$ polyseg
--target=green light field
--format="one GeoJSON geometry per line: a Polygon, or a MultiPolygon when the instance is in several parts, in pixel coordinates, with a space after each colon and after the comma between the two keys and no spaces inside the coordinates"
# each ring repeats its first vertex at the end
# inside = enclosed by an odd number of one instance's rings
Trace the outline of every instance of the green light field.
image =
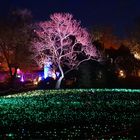
{"type": "Polygon", "coordinates": [[[69,138],[102,138],[107,137],[111,138],[116,137],[121,137],[125,139],[131,137],[135,138],[137,135],[128,133],[133,127],[137,122],[140,122],[140,90],[124,89],[69,89],[65,90],[38,90],[20,93],[18,94],[13,94],[6,96],[0,96],[0,126],[1,130],[0,134],[1,138],[5,133],[16,136],[19,135],[23,135],[28,137],[32,135],[51,137],[54,138],[54,137],[59,138],[62,136],[69,138]],[[23,129],[25,131],[22,133],[23,129]],[[116,135],[116,131],[118,134],[116,135]]]}

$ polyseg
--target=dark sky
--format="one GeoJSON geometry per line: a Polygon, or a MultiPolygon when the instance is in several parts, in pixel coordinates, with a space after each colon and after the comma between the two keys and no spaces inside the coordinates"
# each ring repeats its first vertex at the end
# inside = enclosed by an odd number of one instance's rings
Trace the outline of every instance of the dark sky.
{"type": "Polygon", "coordinates": [[[8,10],[16,8],[26,8],[30,10],[31,10],[35,20],[47,20],[49,17],[49,15],[55,12],[68,12],[73,14],[75,18],[81,21],[83,26],[87,27],[88,28],[94,27],[96,25],[100,25],[113,26],[117,33],[122,34],[125,29],[128,28],[133,25],[134,21],[138,18],[140,17],[140,0],[0,0],[0,15],[5,15],[8,11],[8,10]]]}

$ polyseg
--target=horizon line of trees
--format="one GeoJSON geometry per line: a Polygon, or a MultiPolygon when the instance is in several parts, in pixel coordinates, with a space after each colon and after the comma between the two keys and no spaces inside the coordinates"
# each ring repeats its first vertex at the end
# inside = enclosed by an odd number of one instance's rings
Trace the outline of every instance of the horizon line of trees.
{"type": "MultiPolygon", "coordinates": [[[[81,27],[80,22],[74,19],[72,14],[64,13],[56,13],[50,16],[50,20],[47,21],[34,23],[32,14],[29,10],[25,9],[18,9],[11,12],[9,17],[0,21],[0,69],[7,70],[9,71],[11,81],[14,81],[16,78],[17,68],[26,69],[31,69],[31,65],[33,67],[41,66],[45,65],[45,62],[52,61],[55,68],[61,72],[61,75],[56,87],[59,88],[62,80],[67,72],[62,70],[72,71],[70,70],[77,68],[80,64],[86,60],[92,59],[101,61],[98,63],[106,63],[109,59],[111,63],[115,63],[115,65],[123,67],[129,70],[129,66],[135,61],[135,58],[138,62],[140,58],[140,44],[139,40],[140,34],[139,30],[140,28],[140,24],[138,23],[131,32],[128,33],[128,37],[124,39],[119,39],[113,32],[112,28],[105,27],[93,28],[90,32],[86,29],[81,27]],[[126,66],[124,63],[128,61],[127,56],[123,54],[123,57],[120,51],[116,57],[114,53],[111,54],[111,50],[118,50],[121,48],[127,48],[132,57],[132,62],[126,66]]],[[[137,62],[135,67],[139,68],[139,64],[137,62]]],[[[125,54],[126,52],[121,51],[125,54]]]]}

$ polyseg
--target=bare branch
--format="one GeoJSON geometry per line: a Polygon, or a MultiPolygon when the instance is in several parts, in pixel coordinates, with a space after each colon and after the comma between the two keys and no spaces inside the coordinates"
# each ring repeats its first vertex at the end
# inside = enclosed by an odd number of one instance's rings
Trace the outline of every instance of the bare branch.
{"type": "Polygon", "coordinates": [[[40,40],[36,42],[33,42],[33,47],[36,53],[35,54],[39,56],[36,58],[41,58],[41,54],[43,53],[44,60],[38,60],[38,59],[35,61],[42,61],[42,63],[44,63],[49,59],[51,59],[52,63],[58,67],[58,68],[63,65],[67,66],[69,69],[66,73],[71,70],[78,67],[81,63],[90,59],[97,57],[96,49],[92,44],[91,38],[89,34],[86,29],[81,27],[79,22],[72,18],[74,16],[68,13],[56,13],[50,16],[51,20],[49,21],[42,22],[38,23],[39,28],[35,30],[40,40]],[[79,60],[78,57],[81,53],[81,57],[84,53],[87,57],[88,58],[83,57],[83,60],[79,60]]]}

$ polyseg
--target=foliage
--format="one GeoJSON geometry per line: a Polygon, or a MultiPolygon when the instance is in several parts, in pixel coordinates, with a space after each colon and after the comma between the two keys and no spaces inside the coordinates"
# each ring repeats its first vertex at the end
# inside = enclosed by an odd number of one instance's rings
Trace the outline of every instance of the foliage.
{"type": "Polygon", "coordinates": [[[139,41],[140,35],[140,24],[139,19],[137,22],[137,19],[134,25],[131,29],[131,31],[130,29],[127,33],[127,37],[123,40],[123,44],[128,47],[130,51],[134,56],[136,59],[140,60],[140,39],[139,41]]]}
{"type": "MultiPolygon", "coordinates": [[[[10,18],[9,19],[5,19],[5,21],[1,21],[0,26],[0,55],[2,58],[2,63],[4,63],[7,65],[7,69],[5,70],[9,70],[9,73],[11,77],[15,77],[16,73],[16,71],[18,67],[26,69],[29,63],[29,55],[30,57],[29,48],[31,36],[31,31],[30,22],[27,20],[25,19],[29,19],[30,13],[28,10],[19,10],[12,13],[10,18]],[[12,72],[12,67],[14,70],[14,75],[12,72]]],[[[30,20],[31,22],[31,19],[30,20]]]]}
{"type": "Polygon", "coordinates": [[[121,40],[115,35],[114,34],[113,30],[114,29],[105,27],[103,28],[97,27],[91,32],[93,32],[92,34],[93,38],[93,42],[98,42],[100,43],[102,48],[105,49],[115,49],[117,50],[121,45],[121,40]]]}

